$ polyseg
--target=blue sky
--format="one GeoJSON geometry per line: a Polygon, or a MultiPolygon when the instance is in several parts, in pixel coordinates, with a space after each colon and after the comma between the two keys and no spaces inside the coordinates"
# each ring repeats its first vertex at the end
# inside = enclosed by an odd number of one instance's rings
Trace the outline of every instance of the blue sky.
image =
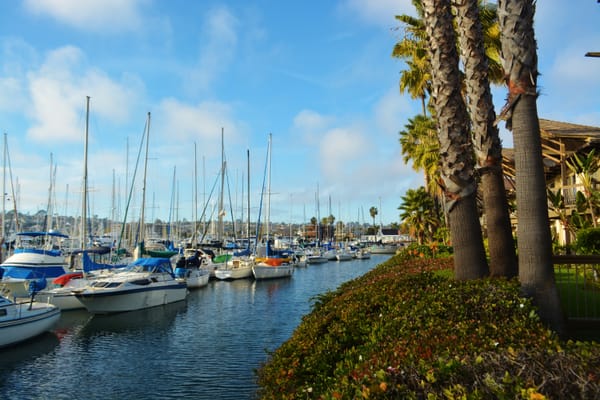
{"type": "MultiPolygon", "coordinates": [[[[272,133],[271,190],[271,221],[302,222],[316,216],[334,215],[337,220],[371,222],[368,210],[373,206],[379,208],[378,223],[398,222],[398,208],[405,190],[423,185],[423,177],[402,162],[397,134],[419,110],[419,103],[399,94],[398,79],[404,64],[390,55],[394,44],[402,36],[394,15],[414,13],[410,0],[260,1],[108,0],[27,0],[0,2],[0,128],[7,136],[13,183],[18,184],[18,210],[29,214],[48,207],[51,155],[55,166],[54,212],[80,216],[86,96],[91,96],[88,163],[91,213],[109,218],[113,211],[122,219],[128,190],[126,175],[131,179],[147,116],[151,111],[146,207],[146,219],[193,218],[194,154],[197,154],[198,199],[213,209],[217,198],[208,196],[220,168],[222,128],[228,169],[229,191],[234,216],[240,218],[247,197],[247,149],[250,153],[251,218],[256,218],[265,167],[268,138],[272,133]]],[[[583,57],[587,51],[600,51],[599,4],[591,0],[539,0],[536,19],[541,94],[537,103],[540,117],[600,127],[600,59],[583,57]]],[[[129,211],[130,218],[139,218],[141,199],[141,175],[139,171],[129,211]]],[[[502,87],[493,91],[498,110],[506,94],[502,87]]],[[[504,145],[513,146],[510,134],[503,131],[504,145]]]]}

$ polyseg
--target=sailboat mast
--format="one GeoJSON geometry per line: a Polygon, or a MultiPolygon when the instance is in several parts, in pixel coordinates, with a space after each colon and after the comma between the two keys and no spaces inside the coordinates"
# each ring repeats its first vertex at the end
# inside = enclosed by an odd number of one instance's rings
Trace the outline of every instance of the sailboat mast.
{"type": "Polygon", "coordinates": [[[83,176],[82,199],[81,224],[81,248],[84,249],[87,247],[86,235],[87,209],[88,175],[88,145],[89,123],[89,112],[90,96],[86,96],[86,120],[85,125],[84,148],[84,163],[83,176]]]}
{"type": "Polygon", "coordinates": [[[2,213],[1,244],[3,245],[6,237],[5,232],[5,223],[6,209],[5,205],[6,197],[6,170],[7,148],[7,135],[8,134],[4,133],[4,138],[3,161],[3,174],[2,197],[2,213]]]}
{"type": "Polygon", "coordinates": [[[247,149],[247,215],[247,225],[246,236],[248,240],[248,248],[250,245],[250,151],[251,150],[247,149]]]}
{"type": "Polygon", "coordinates": [[[143,242],[145,237],[145,214],[144,216],[145,210],[146,187],[147,167],[148,158],[149,140],[149,136],[151,117],[151,113],[149,112],[147,113],[146,136],[145,157],[144,170],[142,192],[142,203],[141,207],[140,230],[140,242],[144,243],[143,242]]]}
{"type": "Polygon", "coordinates": [[[224,128],[222,128],[222,132],[221,139],[222,137],[221,154],[222,165],[221,168],[221,188],[219,201],[218,222],[218,239],[219,241],[223,240],[224,236],[223,215],[224,217],[224,194],[225,172],[225,168],[224,145],[224,128]]]}
{"type": "Polygon", "coordinates": [[[197,238],[198,226],[197,227],[198,220],[198,214],[197,205],[198,201],[197,168],[197,147],[195,141],[194,146],[194,204],[193,211],[194,229],[192,237],[193,244],[193,248],[196,249],[197,247],[197,238]]]}
{"type": "Polygon", "coordinates": [[[267,192],[267,206],[266,219],[267,243],[269,242],[270,236],[270,208],[271,186],[271,147],[272,135],[273,134],[269,133],[269,138],[267,152],[268,157],[267,192]]]}

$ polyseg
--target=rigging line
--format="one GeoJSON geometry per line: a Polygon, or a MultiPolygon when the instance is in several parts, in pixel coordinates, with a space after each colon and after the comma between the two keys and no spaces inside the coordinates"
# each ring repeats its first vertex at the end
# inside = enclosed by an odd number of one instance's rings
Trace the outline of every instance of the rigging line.
{"type": "Polygon", "coordinates": [[[175,206],[175,197],[176,175],[176,166],[174,166],[173,173],[173,177],[171,193],[171,205],[169,209],[169,214],[167,228],[167,239],[170,240],[171,231],[172,217],[173,210],[175,206]]]}
{"type": "Polygon", "coordinates": [[[227,186],[228,195],[229,201],[229,205],[232,223],[234,240],[235,239],[237,239],[236,231],[236,227],[234,219],[233,208],[233,203],[232,203],[230,186],[229,177],[229,173],[225,170],[227,186]]]}
{"type": "Polygon", "coordinates": [[[11,163],[10,158],[10,154],[8,151],[8,142],[6,142],[6,152],[9,171],[9,177],[11,185],[11,189],[15,219],[15,226],[16,232],[20,231],[19,221],[17,207],[17,200],[15,194],[15,190],[13,180],[11,163]]]}
{"type": "Polygon", "coordinates": [[[123,222],[117,246],[117,250],[120,248],[126,224],[129,207],[133,193],[133,189],[141,155],[142,150],[145,139],[146,130],[148,122],[146,120],[139,149],[131,184],[128,198],[125,210],[123,222]]]}
{"type": "MultiPolygon", "coordinates": [[[[205,202],[200,219],[204,218],[208,205],[209,202],[215,189],[221,175],[217,174],[215,181],[209,194],[209,199],[205,202]]],[[[203,242],[209,228],[210,224],[205,226],[205,229],[199,242],[203,242]]],[[[211,213],[211,221],[212,219],[213,213],[212,215],[211,213]]]]}
{"type": "Polygon", "coordinates": [[[257,222],[256,233],[256,239],[258,245],[259,234],[260,232],[262,206],[265,189],[267,171],[269,156],[269,148],[267,148],[267,153],[264,172],[263,175],[263,180],[260,199],[259,205],[259,209],[257,222]]]}

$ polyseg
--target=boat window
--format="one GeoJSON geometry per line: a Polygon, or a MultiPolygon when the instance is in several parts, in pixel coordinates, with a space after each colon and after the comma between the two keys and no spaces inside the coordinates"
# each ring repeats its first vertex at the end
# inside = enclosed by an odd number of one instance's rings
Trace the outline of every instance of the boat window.
{"type": "Polygon", "coordinates": [[[7,310],[5,309],[0,309],[0,317],[8,315],[7,314],[7,310]]]}
{"type": "Polygon", "coordinates": [[[108,288],[119,287],[117,286],[121,285],[121,282],[112,282],[105,286],[108,288]]]}
{"type": "Polygon", "coordinates": [[[138,280],[132,281],[129,283],[136,285],[146,285],[150,284],[150,281],[147,279],[142,279],[138,280]]]}

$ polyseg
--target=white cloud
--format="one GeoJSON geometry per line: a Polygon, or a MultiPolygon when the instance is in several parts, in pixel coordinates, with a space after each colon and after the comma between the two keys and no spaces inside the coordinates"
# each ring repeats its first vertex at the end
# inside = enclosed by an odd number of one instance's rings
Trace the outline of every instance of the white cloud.
{"type": "Polygon", "coordinates": [[[60,22],[82,30],[106,33],[137,31],[142,25],[141,10],[148,0],[87,0],[83,1],[75,0],[24,0],[25,9],[36,15],[49,16],[60,22]]]}
{"type": "Polygon", "coordinates": [[[198,39],[200,44],[199,52],[200,51],[198,64],[189,72],[189,78],[194,86],[203,89],[209,88],[213,81],[218,77],[223,74],[227,67],[235,58],[236,50],[238,42],[237,31],[239,23],[233,14],[225,7],[219,7],[211,11],[202,25],[204,27],[203,31],[198,39]]]}
{"type": "Polygon", "coordinates": [[[326,180],[333,181],[347,181],[352,174],[355,168],[359,167],[361,162],[370,151],[371,146],[366,137],[357,131],[351,129],[341,128],[337,128],[329,131],[323,136],[320,146],[321,166],[322,175],[326,180]]]}
{"type": "Polygon", "coordinates": [[[190,105],[173,98],[169,98],[164,100],[160,103],[158,113],[159,117],[156,130],[163,132],[164,139],[181,143],[189,142],[191,145],[194,141],[202,143],[203,146],[211,146],[220,143],[221,132],[224,127],[228,140],[234,140],[238,135],[238,127],[232,116],[232,107],[225,103],[205,101],[195,105],[190,105]]]}
{"type": "Polygon", "coordinates": [[[294,117],[293,121],[292,132],[301,137],[303,142],[310,144],[317,144],[323,133],[333,122],[333,118],[319,114],[318,112],[306,109],[301,111],[294,117]]]}
{"type": "Polygon", "coordinates": [[[373,111],[375,120],[375,124],[381,134],[388,140],[394,140],[398,138],[398,132],[403,129],[408,120],[418,113],[418,102],[410,99],[408,95],[400,95],[398,85],[389,89],[376,103],[373,111]]]}
{"type": "Polygon", "coordinates": [[[50,52],[39,69],[28,73],[28,83],[31,105],[27,112],[29,116],[34,122],[26,134],[30,139],[40,142],[50,142],[58,140],[75,141],[80,141],[82,134],[81,113],[85,106],[85,97],[90,95],[93,99],[93,107],[94,113],[108,118],[115,122],[128,120],[129,111],[136,102],[137,94],[140,84],[133,79],[129,79],[125,84],[114,81],[103,72],[97,69],[92,69],[86,66],[84,54],[77,48],[72,46],[66,46],[50,52]]]}

